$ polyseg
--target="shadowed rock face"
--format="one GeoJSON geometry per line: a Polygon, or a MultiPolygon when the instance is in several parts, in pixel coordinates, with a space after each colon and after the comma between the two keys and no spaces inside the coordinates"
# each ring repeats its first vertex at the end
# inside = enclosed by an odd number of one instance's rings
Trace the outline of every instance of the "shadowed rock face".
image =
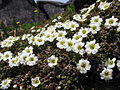
{"type": "MultiPolygon", "coordinates": [[[[26,0],[11,0],[11,2],[4,7],[5,8],[0,9],[0,22],[3,21],[1,22],[6,22],[8,26],[9,25],[12,24],[14,22],[19,21],[23,23],[30,23],[38,21],[46,20],[46,18],[43,12],[42,14],[42,11],[39,11],[37,14],[33,12],[35,11],[33,10],[39,9],[33,6],[26,0]]],[[[46,10],[50,16],[51,18],[54,14],[59,13],[63,11],[63,8],[52,6],[54,5],[47,4],[44,6],[46,10]]]]}

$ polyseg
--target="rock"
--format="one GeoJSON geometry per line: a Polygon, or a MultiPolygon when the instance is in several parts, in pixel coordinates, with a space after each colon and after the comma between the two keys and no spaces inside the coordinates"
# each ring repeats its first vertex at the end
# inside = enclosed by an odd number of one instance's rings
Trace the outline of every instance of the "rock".
{"type": "MultiPolygon", "coordinates": [[[[9,4],[7,4],[4,8],[0,9],[0,21],[2,22],[6,22],[8,26],[9,25],[10,25],[14,23],[15,22],[20,21],[22,23],[31,23],[41,21],[46,20],[46,18],[44,14],[41,10],[37,13],[36,13],[33,11],[39,8],[33,6],[26,0],[11,0],[9,4]]],[[[64,9],[59,7],[56,7],[52,5],[48,4],[46,4],[45,7],[46,10],[50,16],[51,17],[55,16],[54,15],[54,14],[59,13],[63,11],[64,11],[64,9]]]]}

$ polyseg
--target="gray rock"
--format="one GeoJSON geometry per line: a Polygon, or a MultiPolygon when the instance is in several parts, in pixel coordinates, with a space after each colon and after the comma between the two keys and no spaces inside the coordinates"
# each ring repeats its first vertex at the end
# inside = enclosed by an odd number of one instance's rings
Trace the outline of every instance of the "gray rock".
{"type": "MultiPolygon", "coordinates": [[[[9,25],[10,25],[14,23],[15,22],[20,21],[22,23],[31,23],[41,21],[46,20],[46,18],[44,14],[41,10],[37,13],[36,13],[33,11],[39,8],[33,6],[26,0],[11,0],[11,1],[7,6],[0,10],[0,22],[6,22],[8,26],[9,25]]],[[[51,17],[55,16],[53,15],[59,13],[63,11],[64,11],[64,9],[59,7],[56,7],[50,4],[48,4],[44,5],[44,6],[50,17],[51,17]]]]}

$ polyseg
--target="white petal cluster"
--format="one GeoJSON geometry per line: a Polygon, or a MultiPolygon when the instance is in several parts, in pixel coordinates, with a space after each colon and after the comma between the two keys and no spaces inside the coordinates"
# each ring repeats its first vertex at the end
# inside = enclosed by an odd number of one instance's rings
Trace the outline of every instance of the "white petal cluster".
{"type": "Polygon", "coordinates": [[[0,44],[2,48],[5,47],[11,47],[15,42],[15,41],[19,40],[20,37],[16,37],[10,36],[8,38],[1,42],[0,43],[0,44]]]}
{"type": "Polygon", "coordinates": [[[73,21],[72,20],[69,24],[70,28],[71,31],[75,31],[76,29],[77,27],[78,29],[79,25],[77,22],[73,21]]]}
{"type": "Polygon", "coordinates": [[[9,65],[10,67],[19,66],[20,63],[19,58],[20,57],[15,57],[9,60],[9,65]]]}
{"type": "Polygon", "coordinates": [[[100,5],[97,7],[101,10],[107,10],[110,6],[111,3],[105,2],[100,2],[100,5]]]}
{"type": "Polygon", "coordinates": [[[24,40],[28,39],[31,35],[32,34],[24,34],[21,39],[24,40]]]}
{"type": "Polygon", "coordinates": [[[59,40],[63,38],[63,36],[64,38],[66,34],[67,36],[67,32],[65,31],[58,31],[57,34],[57,40],[59,40]]]}
{"type": "Polygon", "coordinates": [[[80,42],[76,43],[75,44],[73,47],[73,51],[80,54],[81,55],[82,55],[86,52],[85,51],[83,47],[85,44],[86,43],[80,42]]]}
{"type": "Polygon", "coordinates": [[[63,26],[62,22],[56,22],[55,25],[56,28],[60,28],[63,27],[62,24],[63,26]]]}
{"type": "Polygon", "coordinates": [[[118,18],[113,17],[115,16],[110,17],[112,18],[106,19],[105,25],[108,29],[109,28],[113,26],[117,26],[118,24],[117,20],[118,22],[118,18]]]}
{"type": "Polygon", "coordinates": [[[100,48],[100,46],[97,42],[96,44],[96,40],[92,40],[94,41],[86,42],[85,49],[86,47],[85,51],[89,54],[92,54],[90,53],[95,54],[97,53],[99,48],[100,48]]]}
{"type": "Polygon", "coordinates": [[[77,44],[77,42],[81,42],[83,39],[82,35],[79,35],[79,33],[77,33],[73,35],[73,39],[77,44]]]}
{"type": "Polygon", "coordinates": [[[104,68],[104,70],[100,73],[101,77],[101,79],[108,80],[112,79],[112,74],[113,70],[109,68],[104,68]]]}
{"type": "Polygon", "coordinates": [[[63,28],[68,30],[68,29],[72,31],[75,31],[79,26],[79,24],[78,23],[74,21],[66,20],[63,24],[63,28]]]}
{"type": "Polygon", "coordinates": [[[65,44],[67,40],[64,36],[61,40],[60,38],[57,43],[56,42],[57,47],[61,49],[65,49],[66,47],[66,45],[65,44]]]}
{"type": "Polygon", "coordinates": [[[32,86],[37,87],[39,86],[41,82],[40,83],[39,77],[36,77],[31,79],[32,85],[32,86]]]}
{"type": "Polygon", "coordinates": [[[117,31],[120,32],[120,21],[117,26],[118,26],[117,31]]]}
{"type": "Polygon", "coordinates": [[[37,56],[36,57],[34,53],[33,55],[33,47],[32,46],[28,47],[27,47],[20,53],[17,54],[19,55],[14,57],[12,53],[10,52],[12,51],[7,51],[2,54],[1,52],[0,55],[0,61],[3,60],[3,61],[7,61],[8,59],[9,66],[12,67],[19,66],[21,64],[32,66],[37,64],[38,59],[37,56]]]}
{"type": "Polygon", "coordinates": [[[80,73],[84,74],[87,73],[87,70],[90,70],[91,66],[89,61],[87,60],[82,59],[78,61],[80,62],[77,64],[77,68],[80,72],[80,73]]]}
{"type": "Polygon", "coordinates": [[[80,14],[75,14],[73,17],[73,19],[77,21],[82,22],[86,20],[87,19],[80,14]]]}
{"type": "Polygon", "coordinates": [[[62,19],[62,16],[58,16],[57,18],[58,20],[62,19]]]}
{"type": "Polygon", "coordinates": [[[11,55],[13,55],[11,51],[6,51],[5,53],[4,51],[3,57],[3,61],[10,60],[13,56],[11,55]]]}
{"type": "Polygon", "coordinates": [[[115,64],[116,58],[110,59],[109,57],[108,60],[106,63],[107,68],[114,68],[115,66],[115,64]]]}
{"type": "Polygon", "coordinates": [[[84,28],[82,26],[78,33],[80,36],[84,38],[84,37],[88,37],[87,36],[90,31],[90,29],[88,28],[84,28]]]}
{"type": "Polygon", "coordinates": [[[10,79],[5,79],[5,81],[4,79],[0,85],[0,88],[3,89],[8,89],[10,86],[10,84],[12,80],[10,79]]]}
{"type": "Polygon", "coordinates": [[[120,71],[120,60],[118,60],[117,63],[118,70],[120,71]]]}
{"type": "Polygon", "coordinates": [[[69,38],[69,39],[66,40],[65,47],[66,47],[66,51],[70,51],[73,50],[73,45],[74,47],[75,41],[74,40],[69,38]]]}
{"type": "Polygon", "coordinates": [[[52,67],[56,65],[57,65],[58,59],[59,58],[54,56],[56,55],[53,55],[47,59],[48,63],[48,66],[52,67]]]}
{"type": "Polygon", "coordinates": [[[33,47],[31,45],[30,47],[26,47],[20,54],[19,52],[19,57],[18,55],[20,63],[25,65],[32,66],[37,64],[38,59],[37,55],[36,57],[34,53],[33,55],[33,47]]]}
{"type": "Polygon", "coordinates": [[[91,24],[89,25],[90,27],[90,31],[92,34],[96,34],[99,30],[100,32],[100,25],[98,24],[91,24]]]}
{"type": "Polygon", "coordinates": [[[101,24],[103,20],[104,19],[100,18],[99,14],[98,16],[95,16],[91,18],[90,23],[91,24],[96,24],[101,25],[101,24]]]}

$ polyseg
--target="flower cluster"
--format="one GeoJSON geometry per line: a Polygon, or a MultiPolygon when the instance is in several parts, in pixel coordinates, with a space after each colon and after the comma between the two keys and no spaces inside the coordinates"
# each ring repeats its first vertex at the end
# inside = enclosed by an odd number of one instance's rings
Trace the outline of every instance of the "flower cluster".
{"type": "Polygon", "coordinates": [[[10,86],[10,84],[12,80],[10,79],[5,79],[5,81],[4,79],[0,85],[1,87],[0,88],[3,89],[8,89],[10,86]]]}
{"type": "MultiPolygon", "coordinates": [[[[115,64],[116,58],[110,59],[109,57],[108,60],[105,64],[106,68],[104,68],[104,70],[100,73],[101,77],[101,79],[109,80],[113,78],[112,77],[113,70],[112,70],[115,66],[115,64]]],[[[118,60],[117,65],[119,70],[120,65],[118,64],[120,64],[118,60]]]]}
{"type": "Polygon", "coordinates": [[[1,42],[0,43],[0,44],[2,48],[7,47],[11,47],[15,42],[15,41],[19,40],[20,37],[16,37],[10,36],[8,38],[1,42]]]}
{"type": "MultiPolygon", "coordinates": [[[[11,84],[12,80],[8,78],[4,80],[3,80],[0,85],[0,88],[3,89],[8,89],[10,86],[10,82],[11,84]]],[[[40,81],[39,77],[34,77],[36,78],[31,78],[31,82],[32,86],[37,87],[39,86],[41,82],[40,81]]],[[[13,88],[16,88],[17,86],[18,85],[13,85],[13,88]]]]}
{"type": "Polygon", "coordinates": [[[29,46],[31,47],[27,47],[20,53],[18,53],[18,56],[13,57],[13,53],[11,51],[7,51],[2,54],[1,52],[0,55],[0,61],[3,60],[3,61],[7,61],[7,59],[10,67],[19,66],[21,64],[32,66],[36,64],[37,64],[38,59],[35,55],[34,53],[33,55],[33,47],[29,46]]]}

